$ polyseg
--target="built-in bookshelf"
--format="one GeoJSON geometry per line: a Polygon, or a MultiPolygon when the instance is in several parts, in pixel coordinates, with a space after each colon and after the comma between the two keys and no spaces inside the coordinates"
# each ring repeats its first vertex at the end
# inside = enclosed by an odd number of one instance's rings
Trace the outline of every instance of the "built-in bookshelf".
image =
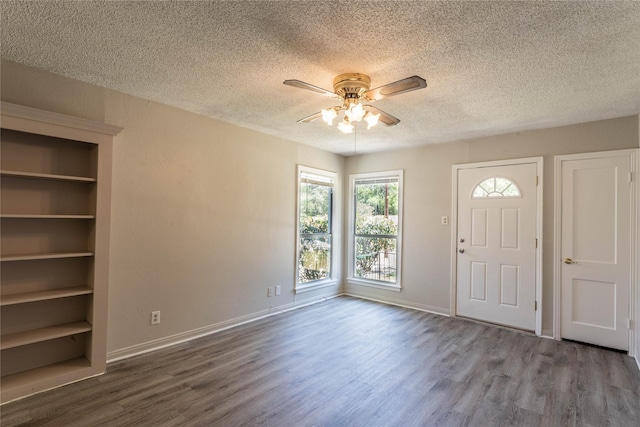
{"type": "Polygon", "coordinates": [[[102,373],[106,370],[106,338],[112,139],[121,129],[113,126],[6,103],[1,103],[2,127],[0,137],[1,162],[0,167],[0,220],[1,248],[0,303],[1,403],[102,373]]]}

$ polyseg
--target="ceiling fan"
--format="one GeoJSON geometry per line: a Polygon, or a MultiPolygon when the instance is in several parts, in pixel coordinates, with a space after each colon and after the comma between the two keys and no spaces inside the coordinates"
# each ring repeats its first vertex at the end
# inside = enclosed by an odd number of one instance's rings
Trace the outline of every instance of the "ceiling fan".
{"type": "Polygon", "coordinates": [[[368,129],[376,125],[379,121],[388,126],[393,126],[399,123],[399,119],[371,105],[363,105],[362,100],[371,102],[393,96],[427,87],[426,80],[416,75],[369,90],[371,82],[370,77],[364,74],[356,73],[346,73],[336,76],[333,82],[333,92],[299,80],[292,79],[282,82],[286,85],[308,90],[332,98],[342,100],[342,105],[328,108],[297,121],[305,124],[321,117],[330,127],[339,113],[344,111],[344,119],[337,124],[338,129],[345,133],[352,133],[354,128],[353,122],[359,122],[364,119],[368,125],[368,129]]]}

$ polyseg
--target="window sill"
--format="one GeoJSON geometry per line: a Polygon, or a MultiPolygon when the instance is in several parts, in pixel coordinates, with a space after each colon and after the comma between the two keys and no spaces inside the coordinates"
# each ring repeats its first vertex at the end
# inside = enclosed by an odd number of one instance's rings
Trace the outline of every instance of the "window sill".
{"type": "Polygon", "coordinates": [[[314,282],[301,285],[298,284],[295,289],[295,293],[297,294],[311,291],[326,287],[333,286],[337,284],[339,280],[331,279],[325,279],[314,282]]]}
{"type": "Polygon", "coordinates": [[[381,289],[388,290],[396,292],[400,292],[402,288],[399,284],[387,284],[383,282],[374,281],[363,279],[352,278],[348,278],[347,283],[351,285],[356,285],[369,287],[381,289]]]}

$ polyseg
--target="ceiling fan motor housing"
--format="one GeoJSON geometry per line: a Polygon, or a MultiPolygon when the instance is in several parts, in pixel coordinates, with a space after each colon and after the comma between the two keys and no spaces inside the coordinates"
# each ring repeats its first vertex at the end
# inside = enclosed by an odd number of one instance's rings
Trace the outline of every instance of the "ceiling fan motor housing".
{"type": "Polygon", "coordinates": [[[369,89],[371,82],[370,77],[364,74],[356,73],[347,73],[336,76],[333,83],[334,92],[339,96],[345,99],[358,99],[364,95],[369,89]]]}

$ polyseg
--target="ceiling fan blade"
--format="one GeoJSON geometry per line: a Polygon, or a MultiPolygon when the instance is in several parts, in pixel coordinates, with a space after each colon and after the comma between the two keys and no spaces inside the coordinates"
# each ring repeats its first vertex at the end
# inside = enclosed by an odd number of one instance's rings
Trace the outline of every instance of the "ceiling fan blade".
{"type": "Polygon", "coordinates": [[[322,117],[322,112],[318,112],[311,115],[301,119],[296,122],[301,123],[305,123],[310,122],[319,118],[322,117]]]}
{"type": "Polygon", "coordinates": [[[366,105],[362,107],[364,110],[373,114],[380,114],[379,121],[383,123],[388,126],[393,126],[399,123],[401,120],[377,108],[370,105],[366,105]]]}
{"type": "Polygon", "coordinates": [[[416,75],[391,83],[370,90],[365,93],[365,97],[371,100],[379,100],[388,97],[427,87],[426,80],[416,75]]]}
{"type": "Polygon", "coordinates": [[[284,80],[283,84],[303,89],[309,90],[316,93],[329,97],[334,98],[339,98],[335,93],[330,91],[310,84],[299,80],[293,79],[288,80],[284,80]]]}

